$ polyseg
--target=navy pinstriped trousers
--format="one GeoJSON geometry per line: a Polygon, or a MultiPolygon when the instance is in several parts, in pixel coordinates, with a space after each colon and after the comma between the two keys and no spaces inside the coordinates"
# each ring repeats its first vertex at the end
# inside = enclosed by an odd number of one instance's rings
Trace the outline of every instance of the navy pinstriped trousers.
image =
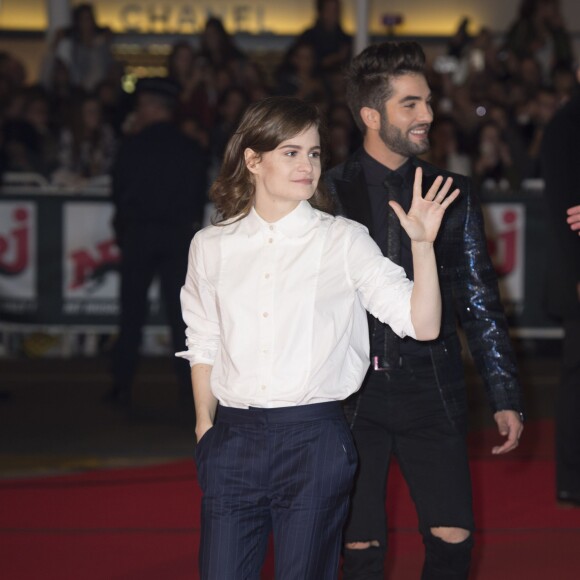
{"type": "Polygon", "coordinates": [[[343,527],[347,513],[349,496],[356,467],[356,451],[339,402],[334,402],[272,409],[238,409],[219,407],[215,424],[202,438],[195,450],[199,482],[203,492],[201,541],[199,559],[201,580],[259,580],[268,542],[269,532],[273,532],[276,580],[333,580],[337,579],[343,527]]]}

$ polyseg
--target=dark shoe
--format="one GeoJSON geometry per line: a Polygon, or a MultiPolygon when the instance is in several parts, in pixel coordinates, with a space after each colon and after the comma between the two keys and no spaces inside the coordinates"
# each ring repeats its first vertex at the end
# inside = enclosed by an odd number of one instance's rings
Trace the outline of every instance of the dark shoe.
{"type": "Polygon", "coordinates": [[[576,508],[580,507],[580,493],[569,492],[565,491],[558,491],[557,494],[557,503],[560,507],[571,508],[576,508]]]}
{"type": "Polygon", "coordinates": [[[342,575],[344,580],[359,578],[371,580],[384,578],[384,562],[385,552],[383,548],[371,546],[370,548],[360,550],[344,548],[343,556],[342,575]]]}

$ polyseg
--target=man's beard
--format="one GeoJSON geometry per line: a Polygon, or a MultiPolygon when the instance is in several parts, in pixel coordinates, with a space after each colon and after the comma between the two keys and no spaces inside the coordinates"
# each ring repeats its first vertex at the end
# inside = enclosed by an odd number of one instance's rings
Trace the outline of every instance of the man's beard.
{"type": "Polygon", "coordinates": [[[424,154],[429,150],[430,146],[428,138],[425,138],[423,142],[419,143],[413,142],[402,133],[400,129],[394,126],[389,123],[385,112],[381,112],[381,125],[379,131],[379,135],[384,144],[392,151],[405,157],[409,157],[424,154]]]}

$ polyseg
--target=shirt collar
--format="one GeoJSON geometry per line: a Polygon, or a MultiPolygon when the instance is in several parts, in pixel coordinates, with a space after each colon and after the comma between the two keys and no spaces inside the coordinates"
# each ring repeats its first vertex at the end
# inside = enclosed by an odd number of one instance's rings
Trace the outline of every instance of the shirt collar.
{"type": "Polygon", "coordinates": [[[258,215],[254,207],[252,207],[248,215],[241,221],[249,237],[257,234],[261,231],[269,231],[271,227],[280,232],[287,237],[291,238],[300,236],[310,231],[316,222],[316,213],[308,201],[302,200],[297,207],[284,217],[272,223],[266,221],[258,215]]]}
{"type": "Polygon", "coordinates": [[[365,176],[368,185],[383,185],[388,176],[394,173],[398,174],[402,178],[405,184],[413,179],[415,162],[414,158],[407,159],[397,170],[392,170],[375,159],[363,149],[361,157],[361,162],[365,176]]]}

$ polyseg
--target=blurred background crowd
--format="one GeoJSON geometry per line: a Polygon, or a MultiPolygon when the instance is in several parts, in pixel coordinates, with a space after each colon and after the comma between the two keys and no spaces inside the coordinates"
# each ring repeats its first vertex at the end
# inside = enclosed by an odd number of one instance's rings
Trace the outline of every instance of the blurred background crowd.
{"type": "MultiPolygon", "coordinates": [[[[569,99],[577,84],[575,55],[558,0],[521,0],[517,16],[501,35],[485,28],[472,32],[468,17],[461,19],[444,52],[430,59],[428,76],[433,93],[435,120],[431,130],[431,149],[426,158],[434,164],[473,177],[475,185],[508,191],[519,190],[526,181],[541,178],[538,156],[544,128],[557,109],[569,99]]],[[[71,26],[58,31],[51,39],[34,84],[27,82],[31,74],[15,54],[0,51],[0,168],[4,181],[18,173],[38,176],[38,181],[58,187],[81,188],[88,183],[107,183],[121,140],[140,131],[140,119],[134,108],[135,97],[122,83],[125,64],[113,58],[113,33],[100,25],[91,4],[76,5],[71,26]]],[[[316,21],[294,39],[286,50],[265,61],[242,50],[218,17],[208,17],[202,32],[193,39],[176,41],[165,63],[166,76],[180,94],[175,120],[183,132],[198,142],[207,160],[208,184],[217,172],[228,139],[248,104],[269,95],[293,95],[316,102],[324,110],[329,130],[328,167],[342,162],[361,142],[346,103],[342,68],[352,55],[352,39],[341,27],[341,3],[336,0],[318,0],[316,21]]]]}

